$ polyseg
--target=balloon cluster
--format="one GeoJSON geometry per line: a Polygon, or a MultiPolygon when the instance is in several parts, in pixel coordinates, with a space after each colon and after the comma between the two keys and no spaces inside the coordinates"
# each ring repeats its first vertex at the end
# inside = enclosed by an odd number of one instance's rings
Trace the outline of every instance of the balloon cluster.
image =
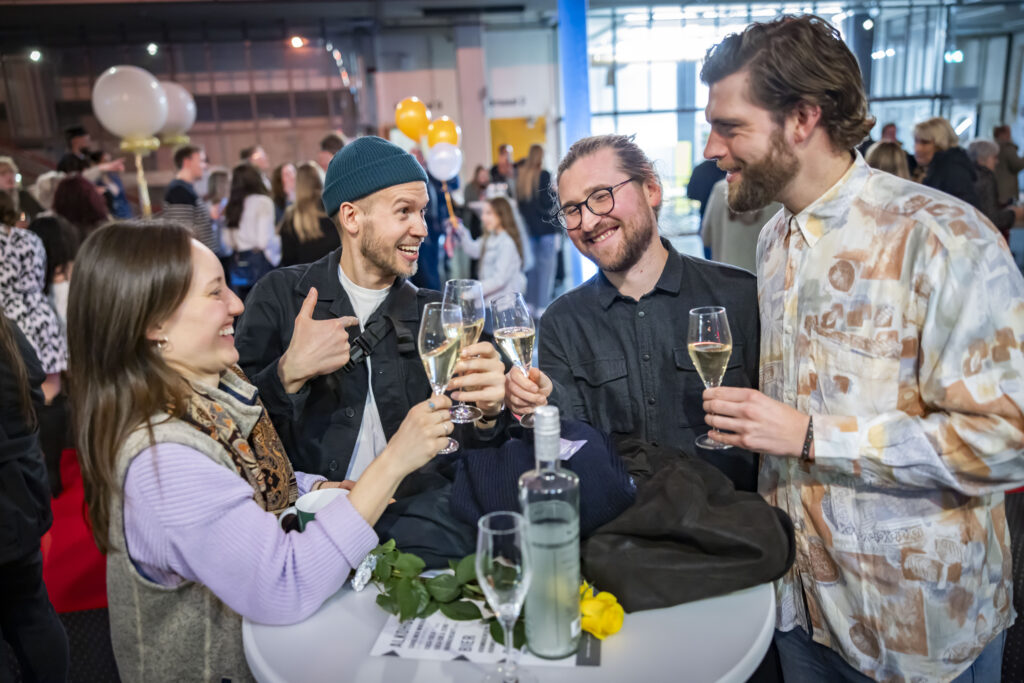
{"type": "Polygon", "coordinates": [[[100,75],[93,88],[92,103],[94,113],[104,128],[121,139],[120,150],[135,154],[140,197],[144,216],[152,214],[141,160],[142,156],[159,148],[162,141],[155,136],[160,135],[165,145],[175,146],[189,143],[186,133],[196,121],[196,106],[192,96],[184,87],[172,82],[160,82],[146,70],[131,65],[121,65],[109,68],[100,75]]]}
{"type": "Polygon", "coordinates": [[[462,153],[458,146],[461,130],[457,124],[446,115],[431,121],[431,113],[420,99],[414,96],[403,99],[396,107],[395,119],[396,125],[400,131],[421,145],[425,137],[428,151],[425,156],[428,170],[432,176],[444,182],[454,179],[462,168],[462,153]]]}

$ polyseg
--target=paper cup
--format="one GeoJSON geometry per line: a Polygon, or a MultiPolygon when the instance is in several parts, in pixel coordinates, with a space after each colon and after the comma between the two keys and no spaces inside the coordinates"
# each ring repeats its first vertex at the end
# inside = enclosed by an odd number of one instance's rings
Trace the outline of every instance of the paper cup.
{"type": "Polygon", "coordinates": [[[299,530],[304,531],[306,525],[314,519],[316,512],[323,508],[336,498],[344,493],[343,489],[337,488],[325,488],[316,491],[312,491],[298,498],[295,506],[298,518],[299,530]]]}

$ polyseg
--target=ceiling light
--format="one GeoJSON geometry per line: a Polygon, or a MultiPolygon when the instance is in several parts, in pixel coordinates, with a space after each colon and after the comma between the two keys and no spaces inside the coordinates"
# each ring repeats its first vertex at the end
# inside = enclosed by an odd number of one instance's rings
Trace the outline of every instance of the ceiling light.
{"type": "Polygon", "coordinates": [[[149,43],[146,48],[147,53],[151,56],[155,56],[158,52],[159,48],[157,44],[153,43],[149,43]]]}
{"type": "Polygon", "coordinates": [[[862,24],[863,29],[866,31],[870,31],[874,27],[874,23],[872,19],[866,19],[862,24]]]}
{"type": "Polygon", "coordinates": [[[29,59],[34,62],[39,62],[42,58],[42,53],[38,50],[32,50],[29,54],[29,59]]]}
{"type": "Polygon", "coordinates": [[[293,36],[290,40],[290,45],[294,48],[299,49],[297,48],[301,48],[306,44],[306,40],[300,36],[293,36]]]}

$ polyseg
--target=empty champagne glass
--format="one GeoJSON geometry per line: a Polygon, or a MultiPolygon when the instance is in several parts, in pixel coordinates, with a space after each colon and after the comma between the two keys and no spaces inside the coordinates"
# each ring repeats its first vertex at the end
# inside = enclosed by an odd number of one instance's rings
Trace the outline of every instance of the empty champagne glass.
{"type": "MultiPolygon", "coordinates": [[[[445,283],[443,302],[461,306],[462,320],[459,355],[463,349],[476,343],[479,339],[484,326],[485,308],[482,286],[479,281],[470,279],[452,279],[445,283]]],[[[475,406],[471,406],[460,400],[451,410],[452,421],[460,424],[473,422],[483,416],[481,410],[475,406]]]]}
{"type": "MultiPolygon", "coordinates": [[[[514,291],[492,299],[491,305],[494,322],[494,338],[501,350],[524,375],[528,376],[531,365],[535,341],[535,329],[533,320],[522,294],[514,291]]],[[[533,427],[534,419],[532,413],[521,416],[520,422],[523,427],[533,427]]]]}
{"type": "MultiPolygon", "coordinates": [[[[429,382],[435,395],[443,395],[451,378],[458,356],[460,345],[459,340],[462,330],[462,321],[461,308],[457,305],[434,302],[425,305],[419,331],[418,344],[419,353],[429,382]]],[[[438,453],[445,454],[453,452],[459,448],[458,441],[449,437],[447,446],[438,453]]]]}
{"type": "Polygon", "coordinates": [[[528,677],[517,666],[516,651],[513,647],[513,629],[520,612],[531,581],[532,571],[526,534],[526,520],[520,513],[500,511],[487,514],[479,519],[475,565],[479,584],[490,607],[503,627],[505,650],[505,660],[483,680],[495,683],[525,683],[528,677]]]}
{"type": "MultiPolygon", "coordinates": [[[[692,308],[689,313],[688,338],[688,352],[706,388],[720,387],[732,350],[732,339],[725,308],[720,306],[692,308]]],[[[712,439],[707,433],[694,440],[697,446],[708,449],[727,449],[732,447],[712,439]]]]}

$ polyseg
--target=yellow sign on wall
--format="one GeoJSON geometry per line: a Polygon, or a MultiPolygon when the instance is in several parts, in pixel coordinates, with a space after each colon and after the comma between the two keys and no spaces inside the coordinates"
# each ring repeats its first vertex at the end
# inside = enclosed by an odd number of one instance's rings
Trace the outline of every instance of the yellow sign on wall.
{"type": "Polygon", "coordinates": [[[546,121],[544,116],[538,117],[525,117],[490,119],[490,124],[492,148],[492,164],[497,162],[499,147],[507,144],[513,147],[513,160],[519,160],[526,156],[532,144],[546,144],[546,121]]]}

